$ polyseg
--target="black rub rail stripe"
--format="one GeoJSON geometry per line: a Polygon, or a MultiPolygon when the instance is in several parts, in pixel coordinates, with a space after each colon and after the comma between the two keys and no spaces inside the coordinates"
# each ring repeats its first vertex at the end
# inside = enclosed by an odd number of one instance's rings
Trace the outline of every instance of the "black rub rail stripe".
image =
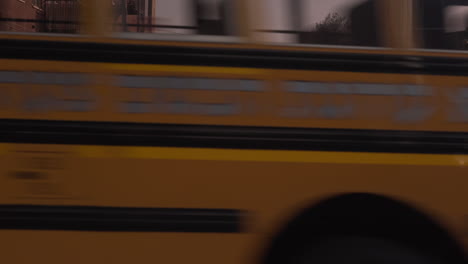
{"type": "Polygon", "coordinates": [[[254,127],[238,126],[182,125],[160,124],[90,122],[52,121],[0,119],[0,142],[11,143],[56,144],[91,145],[128,146],[150,146],[242,149],[287,150],[343,151],[358,152],[420,153],[458,154],[468,154],[468,133],[456,132],[373,130],[331,129],[307,128],[254,127]]]}
{"type": "Polygon", "coordinates": [[[399,55],[371,54],[365,54],[334,52],[313,52],[247,49],[162,46],[77,42],[0,39],[0,58],[66,61],[150,64],[239,67],[278,69],[317,70],[382,73],[453,75],[466,76],[468,69],[468,58],[432,57],[411,57],[399,55]]]}
{"type": "Polygon", "coordinates": [[[130,232],[197,232],[220,233],[236,233],[243,232],[242,223],[243,212],[239,210],[227,209],[196,209],[174,208],[150,208],[116,207],[70,206],[15,205],[0,205],[0,229],[17,230],[52,230],[85,231],[130,232]]]}

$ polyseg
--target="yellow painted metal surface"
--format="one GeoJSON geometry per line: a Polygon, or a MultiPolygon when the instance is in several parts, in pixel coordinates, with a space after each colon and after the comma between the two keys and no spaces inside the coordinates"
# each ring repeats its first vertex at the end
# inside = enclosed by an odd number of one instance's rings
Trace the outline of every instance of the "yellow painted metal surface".
{"type": "Polygon", "coordinates": [[[7,204],[83,205],[108,206],[146,207],[207,208],[237,208],[249,212],[245,233],[233,234],[98,232],[54,231],[0,231],[4,259],[25,263],[41,261],[52,263],[60,263],[66,260],[70,263],[98,263],[111,259],[117,263],[125,263],[132,260],[170,261],[176,263],[188,261],[199,262],[256,263],[257,258],[270,239],[290,218],[302,209],[328,197],[345,192],[370,192],[394,198],[407,203],[428,214],[443,225],[455,237],[461,241],[466,227],[462,217],[466,211],[463,201],[466,197],[466,167],[457,162],[457,156],[432,155],[426,161],[423,155],[396,155],[348,154],[316,153],[291,155],[286,151],[262,153],[251,152],[174,149],[161,152],[162,148],[129,148],[120,152],[111,147],[89,147],[62,145],[13,144],[6,147],[7,155],[0,155],[0,176],[0,203],[7,204]],[[24,170],[28,160],[35,157],[56,158],[57,169],[41,169],[49,176],[40,183],[8,177],[16,171],[24,170]],[[367,160],[353,163],[358,158],[367,160]],[[45,153],[62,153],[55,156],[45,153]],[[18,248],[29,253],[19,253],[18,248]],[[25,152],[37,154],[20,154],[25,152]]]}
{"type": "MultiPolygon", "coordinates": [[[[466,241],[465,204],[467,187],[465,155],[449,155],[323,152],[319,151],[282,151],[147,147],[126,147],[32,144],[1,144],[0,149],[0,204],[84,205],[144,207],[207,208],[234,208],[250,212],[245,233],[233,234],[169,233],[114,233],[59,231],[0,231],[3,260],[18,263],[42,262],[53,263],[100,263],[111,260],[116,263],[143,261],[180,263],[185,262],[221,262],[229,264],[255,263],[272,236],[294,215],[302,209],[329,197],[345,192],[370,192],[390,197],[410,204],[431,216],[445,228],[460,242],[466,241]],[[49,176],[41,183],[15,179],[11,174],[26,169],[41,170],[49,176]],[[52,159],[60,165],[54,169],[27,167],[28,160],[41,157],[52,159]]],[[[339,73],[328,71],[274,70],[240,68],[152,65],[140,65],[13,60],[0,60],[0,71],[78,73],[89,75],[91,81],[84,87],[95,94],[96,108],[90,111],[76,112],[53,109],[46,111],[26,111],[23,107],[31,87],[48,93],[59,99],[65,98],[60,85],[0,84],[1,97],[11,99],[10,103],[0,106],[0,118],[47,120],[108,121],[153,123],[338,128],[354,128],[447,131],[468,131],[466,123],[447,120],[453,105],[448,95],[467,84],[467,78],[454,76],[421,76],[380,73],[339,73]],[[118,75],[127,75],[153,77],[200,77],[220,79],[257,79],[263,82],[262,91],[189,90],[167,91],[166,97],[175,99],[182,96],[199,103],[217,103],[234,97],[241,103],[255,102],[259,110],[224,116],[196,114],[148,113],[126,113],[119,110],[119,104],[133,98],[128,89],[118,86],[116,79],[118,75]],[[414,97],[399,96],[347,95],[314,95],[310,102],[332,102],[338,106],[350,100],[358,109],[351,118],[332,119],[311,117],[307,118],[296,118],[278,115],[278,111],[303,100],[307,95],[292,95],[287,92],[285,82],[297,80],[330,83],[355,83],[414,84],[432,87],[433,94],[412,102],[414,97]],[[396,121],[391,114],[405,106],[416,105],[437,106],[431,117],[420,122],[408,123],[396,121]]],[[[151,88],[141,95],[144,101],[152,97],[151,88]]]]}

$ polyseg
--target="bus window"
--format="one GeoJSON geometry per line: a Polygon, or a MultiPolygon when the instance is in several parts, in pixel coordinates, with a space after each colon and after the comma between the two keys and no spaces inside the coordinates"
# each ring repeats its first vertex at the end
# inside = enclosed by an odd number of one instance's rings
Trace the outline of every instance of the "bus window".
{"type": "Polygon", "coordinates": [[[262,39],[267,42],[280,43],[320,44],[329,45],[379,46],[376,34],[376,19],[375,14],[374,1],[370,0],[366,1],[360,0],[294,0],[290,1],[274,0],[263,0],[265,8],[265,17],[258,34],[263,34],[262,39]]]}
{"type": "Polygon", "coordinates": [[[114,25],[114,31],[118,32],[143,33],[152,33],[186,35],[205,35],[220,36],[235,35],[233,24],[233,1],[227,0],[112,0],[112,4],[114,11],[113,21],[114,25]]]}
{"type": "Polygon", "coordinates": [[[80,0],[0,0],[0,31],[6,32],[41,33],[50,33],[75,34],[80,32],[79,21],[80,0]]]}
{"type": "Polygon", "coordinates": [[[468,50],[468,1],[460,0],[427,0],[423,1],[419,0],[417,8],[415,9],[419,18],[419,24],[416,29],[417,34],[422,38],[422,47],[428,49],[464,50],[468,50]]]}
{"type": "Polygon", "coordinates": [[[468,50],[468,6],[453,5],[446,8],[444,13],[445,17],[445,31],[447,46],[448,49],[464,50],[468,50]]]}

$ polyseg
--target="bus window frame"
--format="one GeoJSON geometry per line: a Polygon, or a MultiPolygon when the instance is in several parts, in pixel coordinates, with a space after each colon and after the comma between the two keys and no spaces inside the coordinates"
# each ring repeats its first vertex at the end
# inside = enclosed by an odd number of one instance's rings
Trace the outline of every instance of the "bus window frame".
{"type": "Polygon", "coordinates": [[[419,48],[416,48],[412,49],[408,49],[408,51],[416,53],[435,53],[454,54],[458,54],[463,55],[468,54],[468,50],[463,50],[445,49],[431,49],[419,48]]]}
{"type": "Polygon", "coordinates": [[[389,51],[394,50],[396,49],[390,47],[368,46],[343,45],[331,45],[307,43],[261,43],[261,44],[274,47],[287,47],[308,48],[330,49],[343,50],[343,49],[356,50],[374,50],[389,51]]]}
{"type": "Polygon", "coordinates": [[[246,39],[236,36],[220,36],[208,35],[186,34],[157,33],[150,33],[128,32],[120,32],[118,33],[113,33],[112,37],[116,39],[131,40],[141,40],[160,41],[193,42],[202,42],[225,43],[249,43],[246,39]]]}

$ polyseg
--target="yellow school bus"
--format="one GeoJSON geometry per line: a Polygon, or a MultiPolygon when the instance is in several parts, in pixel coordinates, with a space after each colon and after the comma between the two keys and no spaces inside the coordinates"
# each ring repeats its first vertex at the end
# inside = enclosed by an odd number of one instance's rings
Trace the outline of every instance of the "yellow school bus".
{"type": "Polygon", "coordinates": [[[229,20],[202,17],[203,3],[195,1],[197,21],[165,24],[157,19],[182,7],[183,1],[31,1],[5,0],[0,22],[0,130],[0,257],[3,263],[223,263],[227,264],[332,263],[465,263],[468,243],[467,190],[468,55],[463,31],[445,31],[443,19],[464,12],[466,1],[342,1],[351,4],[348,23],[338,15],[322,16],[323,21],[313,21],[316,30],[308,31],[300,27],[309,17],[296,18],[311,3],[324,9],[328,0],[289,1],[297,28],[268,27],[268,17],[290,19],[281,14],[279,1],[224,1],[229,20]],[[34,19],[16,11],[34,7],[34,19]]]}

